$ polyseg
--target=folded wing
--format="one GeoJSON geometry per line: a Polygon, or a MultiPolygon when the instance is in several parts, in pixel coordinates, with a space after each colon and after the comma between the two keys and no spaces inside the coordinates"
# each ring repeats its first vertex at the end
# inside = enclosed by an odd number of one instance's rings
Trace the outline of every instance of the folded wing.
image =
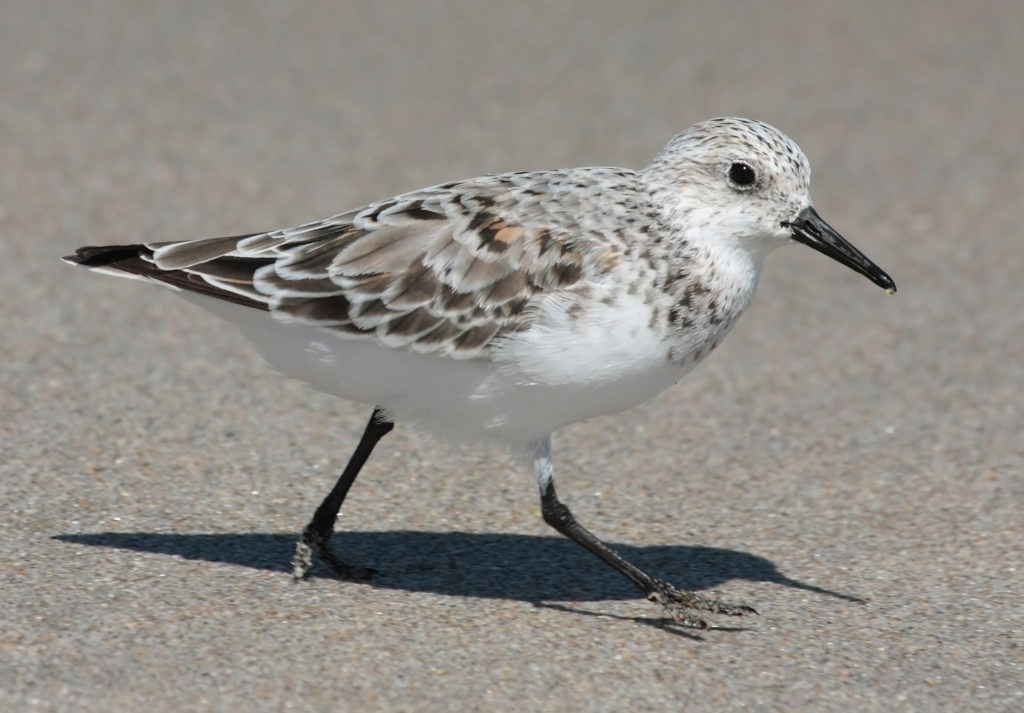
{"type": "MultiPolygon", "coordinates": [[[[548,185],[534,174],[506,174],[425,189],[299,227],[258,234],[179,242],[82,248],[65,260],[105,272],[157,281],[169,286],[267,311],[279,319],[316,325],[351,336],[374,337],[386,346],[462,358],[480,357],[497,335],[527,327],[531,316],[530,304],[550,291],[573,288],[583,277],[582,231],[569,214],[550,215],[548,185]]],[[[563,173],[552,173],[552,181],[566,178],[563,173]]]]}

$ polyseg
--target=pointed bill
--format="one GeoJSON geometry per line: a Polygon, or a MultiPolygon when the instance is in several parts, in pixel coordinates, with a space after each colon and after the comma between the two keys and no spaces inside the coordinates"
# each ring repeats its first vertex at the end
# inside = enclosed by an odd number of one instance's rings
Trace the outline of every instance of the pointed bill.
{"type": "Polygon", "coordinates": [[[891,277],[832,228],[816,211],[813,207],[808,206],[797,216],[796,220],[782,224],[793,229],[793,239],[822,253],[861,274],[891,294],[897,290],[891,277]]]}

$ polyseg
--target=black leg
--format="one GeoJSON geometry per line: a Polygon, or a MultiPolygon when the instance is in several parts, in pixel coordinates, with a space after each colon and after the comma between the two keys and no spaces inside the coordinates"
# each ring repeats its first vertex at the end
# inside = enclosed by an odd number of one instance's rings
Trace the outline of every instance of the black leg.
{"type": "Polygon", "coordinates": [[[306,527],[297,545],[293,561],[293,575],[296,580],[301,579],[312,565],[312,553],[316,553],[327,566],[344,579],[365,580],[374,574],[373,569],[350,566],[336,556],[330,548],[330,541],[341,506],[351,486],[379,440],[393,429],[394,424],[386,419],[379,408],[375,408],[360,441],[336,484],[317,509],[312,519],[306,527]]]}
{"type": "Polygon", "coordinates": [[[726,604],[695,593],[676,589],[667,583],[642,571],[606,545],[577,521],[567,506],[558,500],[553,481],[550,477],[542,486],[541,499],[542,512],[545,522],[562,534],[568,537],[596,555],[628,579],[641,590],[648,599],[665,607],[676,621],[682,624],[699,628],[707,628],[707,623],[693,611],[698,610],[735,616],[757,612],[747,605],[726,604]]]}

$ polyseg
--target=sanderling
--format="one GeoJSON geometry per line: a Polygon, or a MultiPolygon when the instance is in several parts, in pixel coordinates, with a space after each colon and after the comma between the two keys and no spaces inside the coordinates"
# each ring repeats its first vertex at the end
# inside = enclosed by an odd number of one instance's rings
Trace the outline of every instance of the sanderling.
{"type": "Polygon", "coordinates": [[[718,118],[696,124],[672,139],[645,170],[595,167],[491,175],[425,188],[294,228],[232,237],[78,249],[67,261],[104,272],[162,283],[242,329],[273,367],[328,393],[374,406],[373,414],[346,468],[305,529],[295,551],[294,577],[303,578],[315,553],[343,579],[366,580],[374,570],[349,565],[334,554],[329,544],[343,499],[376,444],[400,420],[450,439],[506,441],[528,455],[539,488],[544,521],[615,568],[682,625],[707,627],[699,611],[738,616],[755,610],[675,588],[628,562],[581,525],[556,495],[550,437],[555,429],[592,416],[618,412],[644,401],[676,382],[720,343],[752,299],[765,255],[774,247],[796,240],[842,263],[893,293],[893,280],[827,224],[810,204],[808,160],[793,141],[769,125],[748,119],[718,118]]]}

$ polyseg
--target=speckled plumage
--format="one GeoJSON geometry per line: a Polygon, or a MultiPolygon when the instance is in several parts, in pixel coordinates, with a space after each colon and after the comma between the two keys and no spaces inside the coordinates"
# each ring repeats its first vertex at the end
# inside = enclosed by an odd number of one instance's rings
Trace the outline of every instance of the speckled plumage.
{"type": "MultiPolygon", "coordinates": [[[[377,423],[401,420],[451,438],[500,440],[528,446],[547,507],[555,503],[549,456],[549,433],[571,422],[631,407],[670,386],[719,344],[752,299],[765,254],[794,239],[834,257],[890,290],[893,281],[838,235],[810,207],[808,160],[792,141],[768,125],[747,119],[721,118],[702,122],[673,138],[645,170],[599,167],[492,175],[425,188],[294,228],[229,238],[81,249],[67,260],[102,271],[161,282],[239,326],[277,369],[330,393],[375,405],[377,423]]],[[[550,523],[566,527],[557,508],[544,513],[550,523]]]]}

